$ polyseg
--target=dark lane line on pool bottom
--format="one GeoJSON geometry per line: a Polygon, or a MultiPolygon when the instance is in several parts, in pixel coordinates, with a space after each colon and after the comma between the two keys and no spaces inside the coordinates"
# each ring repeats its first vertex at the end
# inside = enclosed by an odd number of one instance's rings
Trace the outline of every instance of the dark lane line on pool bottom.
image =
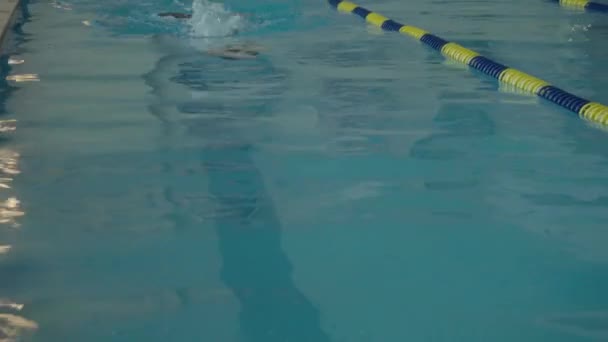
{"type": "MultiPolygon", "coordinates": [[[[215,79],[209,63],[221,63],[216,58],[194,53],[190,55],[169,50],[152,71],[144,77],[156,99],[149,109],[151,114],[161,121],[168,141],[172,141],[177,127],[185,127],[185,135],[201,140],[201,163],[208,177],[208,192],[218,208],[213,216],[221,255],[222,270],[220,278],[239,300],[241,308],[239,316],[242,341],[256,342],[329,342],[331,337],[322,329],[318,310],[295,285],[292,278],[293,268],[281,246],[281,225],[277,217],[274,205],[264,186],[262,176],[252,159],[253,141],[235,131],[231,132],[224,119],[210,119],[209,115],[220,112],[232,116],[229,121],[247,118],[238,115],[255,115],[266,110],[273,100],[237,100],[229,104],[218,105],[207,101],[173,101],[166,90],[173,84],[180,84],[194,92],[204,90],[213,91],[214,87],[224,87],[231,77],[244,78],[243,74],[236,75],[235,69],[226,70],[228,80],[215,79]],[[181,121],[179,115],[196,116],[197,120],[181,121]],[[231,141],[223,141],[227,135],[231,141]],[[177,66],[178,74],[173,73],[177,66]]],[[[263,59],[223,63],[250,63],[259,64],[257,81],[272,84],[283,76],[263,59]]],[[[176,146],[165,146],[172,150],[176,146]]]]}
{"type": "Polygon", "coordinates": [[[321,329],[318,309],[296,288],[292,278],[292,267],[281,246],[281,225],[276,215],[274,206],[269,195],[266,191],[262,178],[251,157],[252,146],[246,143],[239,145],[228,146],[216,149],[205,149],[202,154],[203,163],[208,174],[210,194],[215,198],[223,212],[228,211],[230,215],[216,215],[216,227],[223,264],[221,277],[223,281],[234,293],[240,301],[242,310],[240,316],[242,333],[251,341],[269,342],[290,341],[311,341],[321,342],[330,341],[329,336],[321,329]]]}

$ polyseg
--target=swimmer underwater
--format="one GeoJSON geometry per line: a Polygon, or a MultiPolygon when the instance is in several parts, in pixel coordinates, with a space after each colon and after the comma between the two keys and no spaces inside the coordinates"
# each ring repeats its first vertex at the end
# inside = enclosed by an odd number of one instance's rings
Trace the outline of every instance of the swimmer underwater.
{"type": "MultiPolygon", "coordinates": [[[[208,50],[207,53],[211,55],[226,59],[236,60],[237,59],[251,59],[255,58],[259,55],[261,48],[255,44],[247,43],[242,44],[234,45],[228,45],[221,49],[213,50],[208,50]]],[[[193,15],[188,13],[174,12],[163,12],[156,14],[160,17],[171,17],[177,19],[191,19],[193,15]]],[[[242,14],[237,14],[240,16],[245,16],[242,14]]],[[[235,31],[236,34],[238,31],[235,31]]]]}

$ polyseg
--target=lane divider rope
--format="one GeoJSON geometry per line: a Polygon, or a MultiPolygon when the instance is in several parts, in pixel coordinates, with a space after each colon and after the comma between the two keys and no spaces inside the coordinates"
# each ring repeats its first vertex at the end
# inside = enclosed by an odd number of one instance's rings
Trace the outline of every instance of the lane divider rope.
{"type": "Polygon", "coordinates": [[[381,28],[386,31],[398,32],[412,37],[440,52],[443,56],[467,65],[472,68],[492,77],[503,83],[536,95],[578,114],[582,118],[597,124],[608,126],[608,106],[581,98],[554,86],[543,80],[491,60],[475,52],[455,43],[447,41],[424,30],[413,26],[401,24],[382,15],[368,10],[349,1],[333,0],[327,0],[331,5],[341,12],[352,13],[361,17],[371,24],[381,28]]]}
{"type": "Polygon", "coordinates": [[[606,4],[585,0],[550,0],[553,2],[559,3],[561,6],[576,9],[585,10],[589,10],[597,12],[601,12],[608,13],[608,4],[606,4]]]}

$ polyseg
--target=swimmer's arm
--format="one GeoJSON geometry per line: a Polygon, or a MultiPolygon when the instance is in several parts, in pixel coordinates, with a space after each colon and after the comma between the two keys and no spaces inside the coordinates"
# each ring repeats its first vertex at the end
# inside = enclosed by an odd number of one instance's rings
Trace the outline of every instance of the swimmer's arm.
{"type": "Polygon", "coordinates": [[[206,51],[208,55],[220,57],[226,59],[254,59],[258,56],[257,55],[253,55],[240,52],[236,51],[230,51],[226,49],[211,49],[206,51]]]}
{"type": "Polygon", "coordinates": [[[158,16],[163,17],[171,17],[179,19],[189,19],[193,16],[192,15],[187,13],[171,12],[164,12],[162,13],[158,13],[158,16]]]}
{"type": "MultiPolygon", "coordinates": [[[[192,14],[187,13],[173,12],[164,12],[156,14],[161,17],[171,17],[179,19],[190,19],[192,18],[192,14]]],[[[251,16],[251,14],[243,13],[237,13],[235,14],[242,17],[246,17],[251,16]]]]}

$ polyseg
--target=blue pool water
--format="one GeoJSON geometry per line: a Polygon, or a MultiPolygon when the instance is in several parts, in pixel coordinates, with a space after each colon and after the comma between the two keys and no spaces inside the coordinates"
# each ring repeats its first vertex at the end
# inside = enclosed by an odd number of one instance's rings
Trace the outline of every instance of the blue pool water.
{"type": "MultiPolygon", "coordinates": [[[[495,81],[446,60],[408,37],[376,31],[355,16],[339,14],[323,1],[230,0],[220,3],[148,0],[62,1],[26,1],[2,61],[3,76],[36,73],[40,82],[2,82],[1,120],[17,120],[15,131],[0,134],[0,341],[218,341],[225,342],[502,341],[608,341],[608,151],[608,133],[588,124],[561,108],[498,86],[495,81]],[[204,50],[249,40],[264,48],[258,59],[233,61],[208,56],[204,50]],[[156,18],[156,12],[193,10],[195,19],[189,22],[156,18]],[[25,63],[7,65],[9,56],[25,63]],[[237,36],[223,36],[238,28],[237,36]]],[[[461,44],[502,63],[530,73],[585,98],[608,104],[607,28],[604,14],[575,12],[544,1],[476,2],[381,1],[361,5],[461,44]]]]}

